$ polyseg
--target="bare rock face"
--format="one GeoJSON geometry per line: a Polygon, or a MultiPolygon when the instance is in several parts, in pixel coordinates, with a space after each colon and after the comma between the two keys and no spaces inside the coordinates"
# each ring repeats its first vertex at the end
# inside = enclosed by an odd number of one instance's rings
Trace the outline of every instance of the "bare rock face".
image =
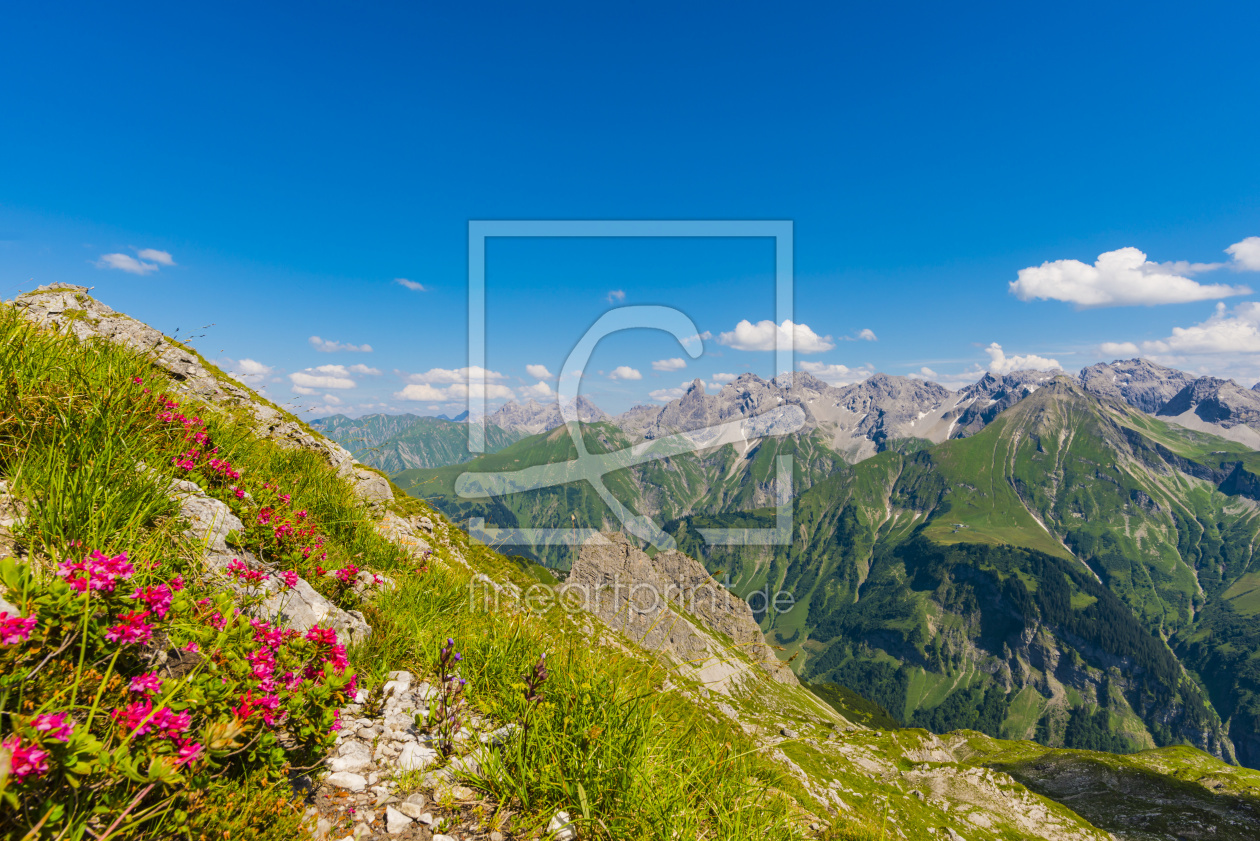
{"type": "Polygon", "coordinates": [[[652,558],[629,542],[623,534],[595,536],[585,544],[561,591],[566,604],[580,604],[610,627],[628,636],[645,649],[663,652],[686,665],[711,688],[727,692],[740,674],[750,667],[741,653],[779,682],[797,685],[796,675],[769,649],[748,605],[717,583],[697,561],[677,551],[663,552],[652,558]]]}
{"type": "MultiPolygon", "coordinates": [[[[493,413],[486,417],[486,421],[503,429],[524,431],[530,434],[538,434],[563,425],[564,421],[559,402],[540,403],[533,398],[522,404],[510,401],[493,413]]],[[[585,424],[605,420],[609,417],[585,396],[578,396],[574,402],[574,409],[578,420],[585,424]]]]}
{"type": "Polygon", "coordinates": [[[18,296],[13,302],[14,308],[36,323],[70,331],[83,341],[96,338],[128,346],[144,354],[174,378],[182,391],[211,403],[245,407],[254,415],[256,434],[287,447],[314,450],[337,469],[338,476],[351,480],[357,494],[371,505],[378,505],[393,498],[386,478],[357,464],[349,452],[334,442],[310,430],[261,400],[248,388],[210,370],[195,353],[155,329],[109,307],[91,297],[87,287],[54,282],[18,296]]]}
{"type": "Polygon", "coordinates": [[[1168,401],[1181,390],[1195,380],[1194,375],[1155,364],[1143,359],[1136,358],[1128,360],[1118,360],[1108,364],[1101,363],[1084,368],[1080,373],[1079,380],[1086,390],[1095,394],[1120,400],[1141,411],[1152,414],[1159,412],[1168,401]]]}
{"type": "Polygon", "coordinates": [[[964,437],[981,430],[998,415],[1055,378],[1058,373],[1034,370],[1021,370],[1000,376],[986,374],[976,383],[961,390],[960,394],[963,399],[952,437],[964,437]]]}
{"type": "Polygon", "coordinates": [[[1191,411],[1201,419],[1228,429],[1241,424],[1260,426],[1260,395],[1254,390],[1246,390],[1233,381],[1209,377],[1201,377],[1188,384],[1169,400],[1157,413],[1162,416],[1175,416],[1191,411]]]}

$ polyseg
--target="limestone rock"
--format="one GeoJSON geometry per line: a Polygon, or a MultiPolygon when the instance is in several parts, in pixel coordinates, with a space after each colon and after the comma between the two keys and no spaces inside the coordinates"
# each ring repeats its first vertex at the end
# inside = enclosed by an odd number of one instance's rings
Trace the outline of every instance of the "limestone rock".
{"type": "Polygon", "coordinates": [[[554,841],[572,841],[577,838],[576,829],[573,827],[570,815],[565,811],[559,811],[552,818],[547,827],[547,831],[554,841]]]}
{"type": "Polygon", "coordinates": [[[413,819],[407,815],[391,806],[387,806],[385,814],[386,830],[389,835],[399,834],[412,824],[413,819]]]}
{"type": "Polygon", "coordinates": [[[661,552],[652,559],[620,534],[595,536],[585,544],[562,589],[565,599],[576,601],[615,630],[620,631],[649,650],[667,652],[683,663],[693,664],[699,678],[712,688],[728,692],[733,679],[746,667],[738,652],[744,653],[780,683],[797,685],[795,674],[775,657],[746,603],[717,583],[697,561],[677,551],[661,552]],[[719,641],[722,634],[733,640],[735,650],[719,641]]]}
{"type": "Polygon", "coordinates": [[[362,776],[356,773],[343,771],[330,774],[325,780],[327,784],[354,792],[360,792],[365,790],[367,786],[367,780],[362,776]]]}

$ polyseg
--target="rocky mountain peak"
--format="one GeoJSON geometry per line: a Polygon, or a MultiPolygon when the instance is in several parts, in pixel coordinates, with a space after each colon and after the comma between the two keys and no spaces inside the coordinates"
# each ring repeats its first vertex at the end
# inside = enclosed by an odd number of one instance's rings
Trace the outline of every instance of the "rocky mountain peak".
{"type": "Polygon", "coordinates": [[[1244,389],[1232,380],[1207,376],[1196,379],[1177,392],[1158,412],[1160,416],[1176,418],[1183,426],[1193,416],[1204,422],[1229,430],[1244,425],[1260,425],[1260,394],[1253,389],[1244,389]]]}
{"type": "Polygon", "coordinates": [[[1124,401],[1135,408],[1148,413],[1157,413],[1175,394],[1195,380],[1194,375],[1162,366],[1140,358],[1126,360],[1118,360],[1111,363],[1101,363],[1084,368],[1079,375],[1079,380],[1085,389],[1096,394],[1124,401]]]}
{"type": "MultiPolygon", "coordinates": [[[[558,400],[544,404],[531,397],[524,405],[511,400],[485,418],[488,422],[507,430],[537,434],[563,425],[564,421],[558,400]]],[[[583,423],[591,423],[608,419],[607,415],[584,395],[579,395],[573,402],[578,420],[583,423]]]]}

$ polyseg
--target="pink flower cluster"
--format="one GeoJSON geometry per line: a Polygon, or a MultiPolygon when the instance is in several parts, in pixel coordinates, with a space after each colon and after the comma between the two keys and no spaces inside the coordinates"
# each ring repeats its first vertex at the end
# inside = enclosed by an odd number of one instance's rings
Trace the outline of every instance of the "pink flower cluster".
{"type": "MultiPolygon", "coordinates": [[[[228,480],[240,480],[241,472],[232,466],[229,460],[217,456],[218,448],[213,445],[210,434],[203,421],[198,415],[190,418],[174,411],[180,404],[163,396],[159,396],[160,404],[166,411],[159,412],[157,417],[160,421],[170,424],[181,424],[184,428],[184,442],[190,446],[186,450],[171,458],[172,464],[187,472],[200,468],[211,478],[218,477],[228,480]]],[[[244,496],[244,492],[234,487],[239,499],[244,496]]]]}
{"type": "Polygon", "coordinates": [[[216,458],[208,460],[207,465],[209,470],[231,480],[235,480],[240,479],[241,474],[238,470],[234,469],[228,460],[216,458]]]}
{"type": "MultiPolygon", "coordinates": [[[[336,632],[331,628],[321,628],[315,625],[306,633],[305,638],[316,644],[317,648],[316,658],[320,664],[331,663],[336,673],[341,675],[348,667],[345,645],[338,643],[336,632]]],[[[315,679],[322,672],[322,668],[311,664],[306,671],[306,678],[315,679]]]]}
{"type": "Polygon", "coordinates": [[[231,575],[247,584],[251,585],[260,583],[266,580],[267,574],[259,570],[250,570],[243,562],[238,559],[233,559],[227,566],[227,570],[231,575]]]}
{"type": "MultiPolygon", "coordinates": [[[[239,699],[233,714],[246,721],[256,712],[260,712],[264,723],[270,726],[283,720],[283,716],[277,714],[280,702],[277,691],[277,655],[280,647],[299,636],[295,630],[278,628],[263,620],[254,619],[249,623],[254,630],[253,640],[260,646],[246,656],[251,666],[251,673],[258,686],[247,690],[239,699]]],[[[290,672],[278,678],[286,690],[291,691],[302,681],[290,672]]]]}
{"type": "MultiPolygon", "coordinates": [[[[294,513],[292,522],[273,506],[264,506],[258,511],[257,520],[259,525],[269,526],[276,544],[283,549],[286,543],[298,547],[304,559],[310,559],[313,554],[319,553],[320,560],[326,559],[327,552],[323,551],[324,541],[323,537],[318,535],[315,524],[307,523],[308,511],[302,510],[294,513]]],[[[291,504],[291,494],[278,494],[279,504],[286,507],[291,504]]],[[[266,482],[262,487],[266,490],[277,490],[276,486],[266,482]]]]}
{"type": "Polygon", "coordinates": [[[41,776],[49,771],[48,753],[35,744],[26,744],[15,734],[0,742],[0,746],[9,752],[10,772],[17,782],[21,782],[26,778],[32,776],[41,776]]]}
{"type": "Polygon", "coordinates": [[[150,641],[153,636],[153,627],[145,621],[149,615],[149,611],[131,611],[122,613],[117,617],[122,621],[108,628],[105,634],[106,640],[123,644],[138,644],[150,641]]]}
{"type": "Polygon", "coordinates": [[[37,624],[37,618],[33,616],[25,617],[18,615],[11,616],[5,611],[0,611],[0,645],[7,646],[26,641],[37,624]]]}
{"type": "Polygon", "coordinates": [[[112,593],[119,581],[131,576],[134,571],[125,551],[114,557],[107,557],[97,549],[82,561],[76,562],[67,560],[58,565],[57,575],[68,582],[72,588],[78,592],[93,590],[112,593]]]}
{"type": "Polygon", "coordinates": [[[70,720],[67,713],[46,713],[35,716],[30,723],[35,730],[53,740],[64,743],[69,739],[74,727],[74,722],[70,720]]]}
{"type": "Polygon", "coordinates": [[[140,675],[131,679],[129,684],[129,688],[132,692],[149,696],[155,695],[161,690],[162,682],[161,678],[154,672],[140,675]]]}
{"type": "MultiPolygon", "coordinates": [[[[12,734],[0,743],[0,747],[9,752],[10,772],[15,780],[20,783],[28,777],[41,776],[50,770],[49,755],[37,742],[27,743],[17,734],[12,734]]],[[[62,743],[68,741],[74,729],[74,723],[67,713],[45,713],[34,716],[28,723],[42,738],[62,743]]]]}
{"type": "Polygon", "coordinates": [[[169,611],[173,595],[171,590],[165,583],[152,586],[138,588],[132,593],[131,598],[142,603],[159,619],[164,619],[169,611]]]}
{"type": "Polygon", "coordinates": [[[202,746],[194,742],[185,735],[192,722],[192,715],[187,712],[177,712],[166,706],[155,706],[153,699],[161,690],[163,681],[156,673],[147,673],[133,678],[129,685],[131,691],[141,696],[140,700],[134,701],[122,708],[113,709],[110,714],[115,723],[123,728],[130,737],[151,735],[156,738],[170,741],[178,747],[179,760],[181,764],[196,758],[202,750],[202,746]]]}
{"type": "Polygon", "coordinates": [[[361,570],[352,562],[335,572],[335,577],[344,585],[349,586],[361,570]]]}

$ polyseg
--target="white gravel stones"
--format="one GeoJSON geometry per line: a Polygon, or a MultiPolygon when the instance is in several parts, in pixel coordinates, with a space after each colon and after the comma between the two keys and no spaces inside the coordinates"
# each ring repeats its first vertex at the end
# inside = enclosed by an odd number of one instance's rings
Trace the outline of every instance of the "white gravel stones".
{"type": "Polygon", "coordinates": [[[336,787],[348,790],[354,792],[360,792],[365,790],[368,784],[366,779],[359,774],[346,771],[341,771],[330,774],[325,780],[325,782],[336,787]]]}
{"type": "Polygon", "coordinates": [[[403,831],[412,824],[413,819],[392,806],[387,806],[385,814],[386,830],[388,834],[394,835],[403,831]]]}
{"type": "MultiPolygon", "coordinates": [[[[559,811],[552,818],[547,827],[547,831],[554,841],[574,841],[577,837],[576,831],[572,824],[570,816],[566,811],[559,811]]],[[[436,836],[434,841],[437,841],[436,836]]]]}
{"type": "Polygon", "coordinates": [[[398,767],[404,771],[413,771],[422,770],[437,760],[438,756],[437,751],[425,745],[411,742],[405,744],[398,759],[398,767]]]}

